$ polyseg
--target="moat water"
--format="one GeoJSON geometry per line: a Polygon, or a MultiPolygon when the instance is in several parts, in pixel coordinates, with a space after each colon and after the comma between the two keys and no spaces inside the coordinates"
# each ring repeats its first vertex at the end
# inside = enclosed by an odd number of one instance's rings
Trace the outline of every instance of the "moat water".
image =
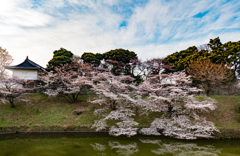
{"type": "Polygon", "coordinates": [[[130,138],[126,137],[112,137],[105,133],[41,133],[39,134],[34,133],[30,134],[8,134],[0,135],[0,156],[86,156],[116,156],[120,155],[127,156],[152,156],[156,155],[169,156],[240,156],[240,140],[181,140],[173,139],[166,137],[158,137],[136,136],[130,138]]]}

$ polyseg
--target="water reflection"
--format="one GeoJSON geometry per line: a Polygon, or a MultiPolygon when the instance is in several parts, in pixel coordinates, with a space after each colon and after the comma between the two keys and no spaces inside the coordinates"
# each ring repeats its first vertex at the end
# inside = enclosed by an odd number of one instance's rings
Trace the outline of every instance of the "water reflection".
{"type": "MultiPolygon", "coordinates": [[[[108,145],[103,145],[98,143],[92,144],[91,145],[95,151],[103,152],[104,151],[108,148],[112,150],[116,150],[116,153],[119,155],[129,156],[132,155],[139,155],[136,153],[142,153],[142,147],[145,146],[141,144],[154,144],[150,146],[147,146],[151,148],[149,149],[153,154],[158,155],[164,155],[185,156],[217,156],[221,153],[221,149],[216,149],[216,147],[209,145],[205,145],[201,146],[194,143],[178,142],[164,142],[160,140],[148,139],[140,139],[135,142],[131,142],[130,144],[121,144],[120,142],[116,141],[108,141],[108,145]],[[141,150],[139,150],[138,143],[141,148],[140,147],[141,150]]],[[[107,154],[105,153],[98,153],[102,155],[107,154]]]]}
{"type": "Polygon", "coordinates": [[[160,140],[148,140],[150,139],[142,140],[140,139],[141,142],[147,144],[155,144],[159,146],[161,148],[156,149],[152,149],[151,152],[156,154],[159,155],[167,155],[186,156],[219,156],[217,155],[221,153],[221,150],[217,149],[216,150],[214,146],[207,145],[205,146],[198,146],[197,144],[193,143],[164,143],[160,140]]]}
{"type": "MultiPolygon", "coordinates": [[[[128,144],[121,144],[117,141],[109,141],[108,144],[111,149],[112,150],[116,150],[116,153],[119,155],[129,156],[135,153],[139,152],[139,150],[136,142],[128,144]]],[[[90,144],[96,152],[97,151],[102,152],[106,150],[106,145],[98,144],[100,143],[96,143],[94,144],[90,144]]],[[[107,153],[97,153],[103,155],[107,153]]]]}
{"type": "Polygon", "coordinates": [[[48,155],[55,156],[80,156],[78,155],[85,156],[115,156],[119,155],[134,156],[147,156],[145,155],[157,156],[161,155],[163,156],[168,155],[187,156],[191,155],[192,156],[217,156],[215,155],[224,156],[229,156],[231,155],[240,156],[240,140],[197,140],[193,141],[189,140],[188,141],[172,139],[167,137],[135,136],[130,138],[126,137],[111,137],[106,133],[94,133],[84,134],[78,133],[67,133],[61,134],[55,133],[57,134],[26,134],[4,135],[0,136],[0,156],[31,156],[35,155],[40,156],[44,156],[48,155]]]}
{"type": "Polygon", "coordinates": [[[106,146],[104,145],[98,144],[100,143],[96,143],[94,144],[89,144],[95,149],[93,150],[100,151],[105,151],[106,150],[106,146]]]}
{"type": "Polygon", "coordinates": [[[112,149],[117,149],[117,151],[116,151],[118,154],[128,156],[133,154],[139,151],[138,147],[136,142],[124,145],[123,145],[116,141],[112,142],[113,141],[109,141],[109,145],[111,148],[112,149]]]}

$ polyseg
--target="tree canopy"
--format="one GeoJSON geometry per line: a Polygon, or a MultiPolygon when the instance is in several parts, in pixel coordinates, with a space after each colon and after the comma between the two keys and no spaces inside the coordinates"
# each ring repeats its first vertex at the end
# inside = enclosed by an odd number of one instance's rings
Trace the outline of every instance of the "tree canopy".
{"type": "Polygon", "coordinates": [[[222,45],[222,48],[225,52],[225,59],[227,63],[232,65],[234,71],[235,71],[239,72],[240,68],[239,70],[240,60],[240,41],[236,42],[232,42],[230,41],[222,45]]]}
{"type": "Polygon", "coordinates": [[[221,64],[222,63],[227,66],[234,70],[234,74],[239,68],[240,60],[239,61],[240,55],[240,41],[236,42],[228,42],[224,44],[222,44],[219,38],[220,37],[218,37],[214,39],[210,39],[209,43],[201,46],[198,48],[195,46],[190,47],[185,50],[179,51],[181,52],[176,52],[172,54],[167,56],[164,60],[166,62],[170,65],[175,67],[176,71],[181,71],[186,69],[190,66],[189,65],[196,61],[200,61],[210,59],[213,63],[217,64],[221,64]]]}
{"type": "Polygon", "coordinates": [[[222,64],[213,64],[211,60],[207,59],[208,60],[199,61],[191,63],[187,71],[191,76],[193,79],[199,81],[204,89],[207,96],[209,95],[210,89],[213,86],[215,86],[227,81],[229,81],[231,77],[231,73],[230,69],[229,69],[221,63],[222,64]]]}
{"type": "Polygon", "coordinates": [[[196,54],[197,50],[197,47],[193,46],[191,47],[188,48],[188,49],[180,51],[181,52],[176,52],[170,55],[168,55],[165,59],[164,57],[165,63],[166,61],[169,65],[174,66],[177,71],[180,71],[184,69],[187,64],[183,62],[185,58],[194,54],[196,54]]]}
{"type": "Polygon", "coordinates": [[[103,53],[103,57],[112,67],[111,72],[115,75],[119,75],[123,73],[125,75],[131,75],[131,71],[130,66],[129,64],[132,59],[136,59],[137,58],[137,54],[135,52],[127,50],[121,48],[119,49],[111,50],[107,52],[103,53]],[[112,61],[107,61],[110,60],[112,61]]]}
{"type": "Polygon", "coordinates": [[[84,52],[81,57],[81,60],[82,58],[84,62],[87,63],[93,64],[95,66],[99,66],[101,62],[102,58],[103,60],[102,54],[98,53],[95,54],[90,52],[84,52]]]}
{"type": "Polygon", "coordinates": [[[50,71],[55,71],[55,69],[53,68],[60,67],[62,65],[67,64],[71,64],[72,62],[73,53],[72,52],[67,50],[63,48],[58,49],[60,50],[56,50],[52,53],[54,54],[52,59],[48,62],[47,66],[47,70],[50,71]]]}
{"type": "Polygon", "coordinates": [[[109,60],[120,61],[123,63],[129,63],[131,59],[137,58],[137,54],[135,52],[127,50],[120,48],[119,49],[111,50],[107,52],[106,51],[103,55],[103,58],[106,60],[111,59],[109,60]]]}

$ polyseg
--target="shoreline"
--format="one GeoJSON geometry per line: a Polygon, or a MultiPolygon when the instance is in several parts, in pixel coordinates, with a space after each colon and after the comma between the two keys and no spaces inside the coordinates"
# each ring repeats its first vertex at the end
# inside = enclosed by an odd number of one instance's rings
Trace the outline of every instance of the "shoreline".
{"type": "MultiPolygon", "coordinates": [[[[0,135],[11,134],[17,134],[36,133],[108,133],[108,129],[103,130],[98,132],[93,129],[89,128],[91,127],[66,126],[68,127],[56,126],[35,126],[31,127],[21,126],[19,127],[16,126],[12,127],[0,127],[0,135]]],[[[207,138],[210,139],[240,139],[240,130],[238,129],[220,129],[220,132],[222,133],[218,133],[214,134],[214,138],[207,138]]],[[[199,139],[201,139],[200,137],[199,139]]]]}

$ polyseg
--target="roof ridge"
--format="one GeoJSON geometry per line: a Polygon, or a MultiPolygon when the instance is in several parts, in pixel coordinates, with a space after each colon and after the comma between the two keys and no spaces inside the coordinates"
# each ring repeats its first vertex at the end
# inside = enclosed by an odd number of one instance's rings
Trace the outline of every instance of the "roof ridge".
{"type": "Polygon", "coordinates": [[[26,68],[33,69],[40,69],[45,71],[45,68],[44,68],[36,63],[32,61],[28,58],[28,55],[25,60],[21,63],[17,65],[13,66],[7,66],[4,68],[9,69],[28,69],[26,68]],[[27,64],[29,65],[26,65],[27,64]]]}
{"type": "Polygon", "coordinates": [[[36,63],[32,61],[28,58],[28,55],[27,58],[26,58],[28,62],[34,66],[36,66],[42,69],[43,70],[44,70],[46,69],[36,63]]]}

